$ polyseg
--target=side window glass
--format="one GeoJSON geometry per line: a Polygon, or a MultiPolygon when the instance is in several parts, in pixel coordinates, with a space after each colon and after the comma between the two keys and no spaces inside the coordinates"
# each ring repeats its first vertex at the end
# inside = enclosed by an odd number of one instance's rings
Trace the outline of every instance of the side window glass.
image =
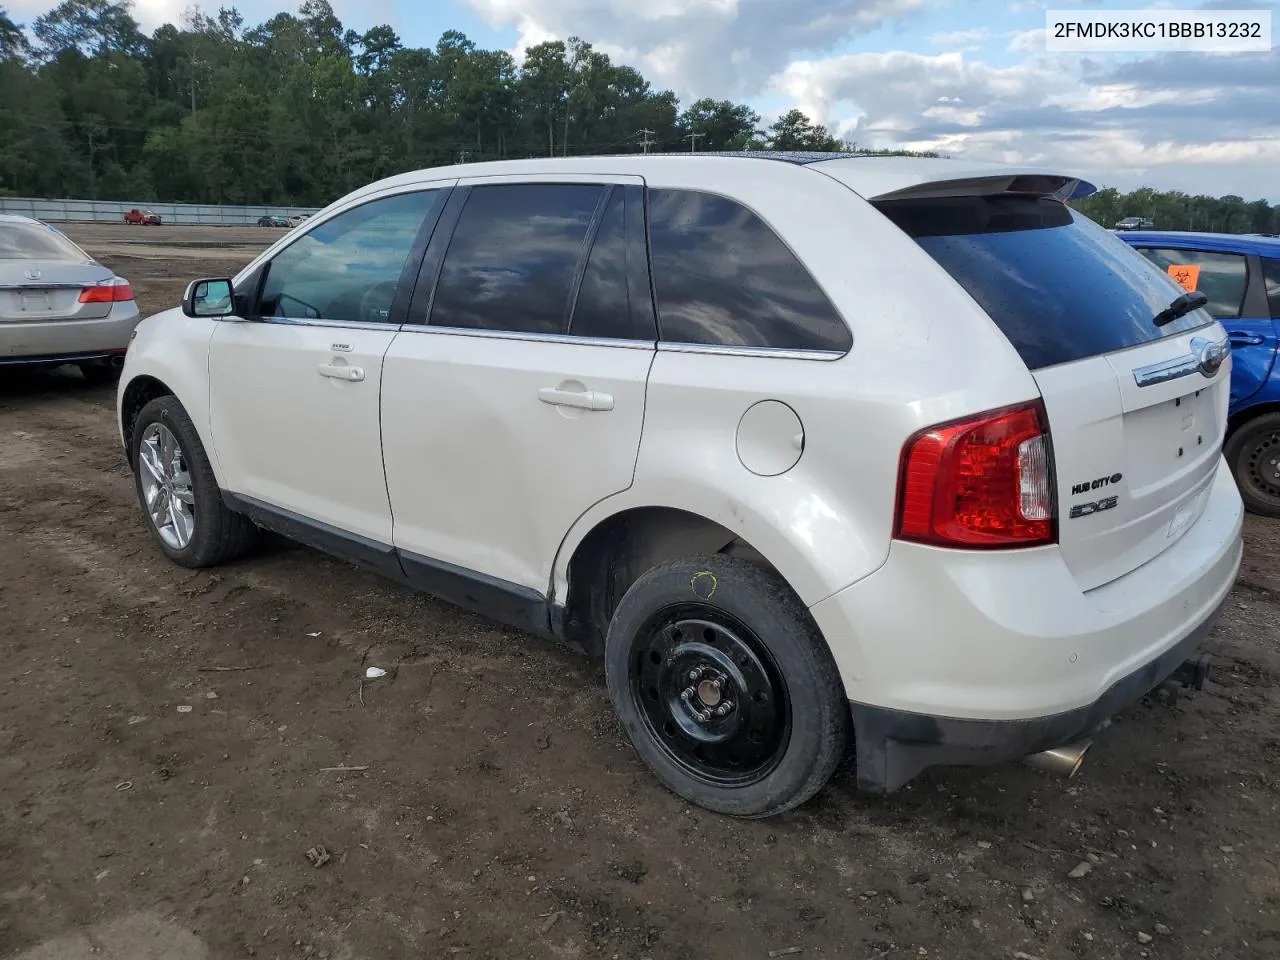
{"type": "Polygon", "coordinates": [[[649,191],[649,225],[654,281],[662,340],[669,342],[808,350],[847,351],[853,343],[849,329],[804,266],[766,223],[739,203],[717,195],[685,190],[656,189],[649,191]]]}
{"type": "Polygon", "coordinates": [[[1262,262],[1266,293],[1270,310],[1270,314],[1273,319],[1280,319],[1280,259],[1263,258],[1262,262]]]}
{"type": "Polygon", "coordinates": [[[391,196],[358,206],[313,228],[283,250],[268,265],[258,309],[259,316],[358,322],[389,322],[392,303],[400,277],[423,222],[441,200],[444,191],[430,190],[391,196]]]}
{"type": "Polygon", "coordinates": [[[1247,284],[1247,260],[1241,255],[1189,250],[1157,248],[1145,248],[1140,251],[1160,269],[1188,289],[1202,291],[1208,299],[1207,309],[1215,319],[1239,318],[1247,284]]]}
{"type": "Polygon", "coordinates": [[[632,321],[627,282],[626,224],[624,189],[615,188],[593,243],[576,301],[570,327],[570,334],[586,337],[629,339],[642,339],[646,335],[637,333],[632,321]]]}
{"type": "Polygon", "coordinates": [[[605,188],[601,185],[545,184],[504,184],[474,187],[462,210],[443,261],[432,304],[430,323],[436,326],[543,334],[564,333],[569,297],[589,225],[605,188]]]}

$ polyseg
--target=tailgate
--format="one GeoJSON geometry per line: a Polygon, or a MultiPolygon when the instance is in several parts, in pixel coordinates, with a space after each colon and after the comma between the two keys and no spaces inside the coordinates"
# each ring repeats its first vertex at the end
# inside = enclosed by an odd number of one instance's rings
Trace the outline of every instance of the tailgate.
{"type": "Polygon", "coordinates": [[[1137,348],[1034,372],[1047,410],[1055,460],[1060,545],[1065,561],[1083,591],[1102,585],[1142,565],[1176,542],[1201,514],[1219,461],[1227,415],[1231,364],[1225,331],[1217,323],[1137,348]]]}
{"type": "Polygon", "coordinates": [[[1057,490],[1058,538],[1064,558],[1082,591],[1092,589],[1137,568],[1173,544],[1200,514],[1220,456],[1229,399],[1231,361],[1226,332],[1204,311],[1176,301],[1185,291],[1124,242],[1066,206],[1059,197],[1018,193],[945,195],[920,190],[906,198],[877,201],[876,207],[916,240],[982,309],[1010,342],[1036,380],[1048,415],[1057,490]]]}

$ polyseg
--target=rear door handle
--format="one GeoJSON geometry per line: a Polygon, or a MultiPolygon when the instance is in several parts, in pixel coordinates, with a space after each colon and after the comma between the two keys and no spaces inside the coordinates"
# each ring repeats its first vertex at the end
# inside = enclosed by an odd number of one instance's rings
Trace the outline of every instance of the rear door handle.
{"type": "Polygon", "coordinates": [[[1265,342],[1265,338],[1261,335],[1242,333],[1244,332],[1230,332],[1229,339],[1232,346],[1241,346],[1260,345],[1265,342]]]}
{"type": "Polygon", "coordinates": [[[365,376],[364,368],[342,364],[324,363],[319,365],[318,370],[319,374],[324,377],[352,382],[363,381],[365,376]]]}
{"type": "Polygon", "coordinates": [[[612,395],[596,391],[573,391],[550,387],[539,388],[538,395],[542,402],[555,406],[569,407],[593,411],[611,411],[614,407],[614,399],[612,395]]]}

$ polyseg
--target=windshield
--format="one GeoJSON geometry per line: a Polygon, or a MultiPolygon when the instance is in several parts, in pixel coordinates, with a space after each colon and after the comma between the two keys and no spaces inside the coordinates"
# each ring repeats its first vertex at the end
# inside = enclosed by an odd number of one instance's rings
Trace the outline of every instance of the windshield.
{"type": "Polygon", "coordinates": [[[985,310],[1032,370],[1116,351],[1185,332],[1213,321],[1204,310],[1196,310],[1160,328],[1151,320],[1184,291],[1119,238],[1063,204],[1046,198],[1009,195],[892,201],[877,204],[879,209],[919,243],[985,310]]]}
{"type": "Polygon", "coordinates": [[[0,259],[68,260],[78,262],[84,262],[90,259],[87,255],[61,234],[43,225],[20,222],[0,222],[0,259]]]}

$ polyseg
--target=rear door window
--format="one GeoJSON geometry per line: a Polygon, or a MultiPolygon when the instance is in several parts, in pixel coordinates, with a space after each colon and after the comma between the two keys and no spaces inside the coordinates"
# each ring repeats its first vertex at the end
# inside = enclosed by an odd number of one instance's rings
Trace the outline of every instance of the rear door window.
{"type": "Polygon", "coordinates": [[[471,189],[445,254],[431,309],[430,323],[435,326],[532,334],[564,334],[567,324],[570,295],[590,224],[606,188],[603,184],[522,183],[478,186],[471,189]]]}
{"type": "Polygon", "coordinates": [[[1247,260],[1244,255],[1171,248],[1139,248],[1144,255],[1162,271],[1178,280],[1186,288],[1203,292],[1209,300],[1206,308],[1216,319],[1234,319],[1240,317],[1248,280],[1247,260]]]}
{"type": "Polygon", "coordinates": [[[1151,320],[1179,294],[1178,286],[1116,236],[1056,200],[1016,195],[900,200],[877,203],[879,209],[909,235],[971,295],[1002,331],[1032,371],[1124,349],[1188,331],[1210,322],[1204,311],[1195,311],[1159,328],[1151,320]]]}
{"type": "Polygon", "coordinates": [[[1262,263],[1264,282],[1271,315],[1272,319],[1280,319],[1280,259],[1263,258],[1262,263]]]}

